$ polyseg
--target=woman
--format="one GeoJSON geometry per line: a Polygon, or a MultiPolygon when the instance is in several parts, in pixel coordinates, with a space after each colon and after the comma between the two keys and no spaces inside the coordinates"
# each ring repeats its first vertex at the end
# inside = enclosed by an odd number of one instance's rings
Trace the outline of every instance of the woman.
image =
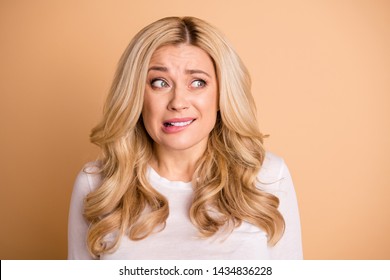
{"type": "Polygon", "coordinates": [[[289,172],[283,160],[263,149],[263,136],[258,129],[255,106],[250,91],[250,78],[245,66],[221,33],[204,21],[190,17],[170,17],[154,22],[139,32],[131,42],[121,58],[114,81],[105,105],[103,120],[92,130],[91,141],[101,147],[101,157],[99,161],[87,164],[77,177],[73,191],[69,217],[69,259],[101,258],[105,259],[302,259],[299,216],[294,189],[289,172]]]}

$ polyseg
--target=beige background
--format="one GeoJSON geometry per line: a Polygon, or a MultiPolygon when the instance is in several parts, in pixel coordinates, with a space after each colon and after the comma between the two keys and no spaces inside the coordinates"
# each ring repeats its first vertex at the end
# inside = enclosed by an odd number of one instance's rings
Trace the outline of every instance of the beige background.
{"type": "Polygon", "coordinates": [[[258,106],[261,131],[272,135],[266,142],[266,148],[285,158],[293,175],[300,206],[303,234],[304,256],[308,259],[390,259],[390,125],[390,2],[377,0],[353,1],[308,1],[205,0],[189,1],[175,0],[153,1],[35,1],[1,0],[0,5],[0,136],[0,220],[0,259],[64,259],[67,253],[67,213],[74,178],[85,162],[95,159],[98,150],[89,143],[89,131],[100,119],[103,101],[111,82],[119,57],[133,35],[143,26],[161,17],[173,15],[192,15],[206,19],[218,27],[229,37],[251,72],[253,80],[253,91],[258,106]]]}

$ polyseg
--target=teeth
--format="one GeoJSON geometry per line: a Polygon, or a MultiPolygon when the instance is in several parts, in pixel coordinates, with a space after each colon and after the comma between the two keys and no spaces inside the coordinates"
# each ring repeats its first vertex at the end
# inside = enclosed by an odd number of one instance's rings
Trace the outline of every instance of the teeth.
{"type": "Polygon", "coordinates": [[[168,123],[168,125],[173,126],[175,126],[180,127],[185,126],[191,123],[192,121],[191,119],[190,121],[184,122],[176,122],[168,123]]]}

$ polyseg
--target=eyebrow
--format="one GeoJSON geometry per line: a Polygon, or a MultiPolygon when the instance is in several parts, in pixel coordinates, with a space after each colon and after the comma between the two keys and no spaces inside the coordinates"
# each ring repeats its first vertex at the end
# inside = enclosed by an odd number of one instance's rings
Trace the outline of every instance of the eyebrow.
{"type": "Polygon", "coordinates": [[[149,68],[148,71],[148,72],[153,70],[155,71],[168,72],[168,68],[167,67],[159,66],[153,66],[149,68]]]}
{"type": "MultiPolygon", "coordinates": [[[[189,69],[184,71],[186,72],[184,73],[189,74],[203,74],[211,78],[211,76],[206,72],[202,70],[198,69],[189,69]]],[[[169,72],[168,68],[163,66],[153,66],[148,69],[148,73],[150,71],[152,71],[169,72]]]]}

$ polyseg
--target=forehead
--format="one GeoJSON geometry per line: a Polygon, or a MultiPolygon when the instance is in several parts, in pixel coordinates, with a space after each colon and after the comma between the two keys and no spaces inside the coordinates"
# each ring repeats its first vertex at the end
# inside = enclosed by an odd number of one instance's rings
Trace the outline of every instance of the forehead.
{"type": "Polygon", "coordinates": [[[149,63],[151,66],[156,65],[170,66],[179,67],[197,67],[205,68],[209,69],[214,68],[212,60],[206,51],[200,48],[192,45],[184,44],[177,45],[169,45],[158,48],[153,54],[149,63]]]}

